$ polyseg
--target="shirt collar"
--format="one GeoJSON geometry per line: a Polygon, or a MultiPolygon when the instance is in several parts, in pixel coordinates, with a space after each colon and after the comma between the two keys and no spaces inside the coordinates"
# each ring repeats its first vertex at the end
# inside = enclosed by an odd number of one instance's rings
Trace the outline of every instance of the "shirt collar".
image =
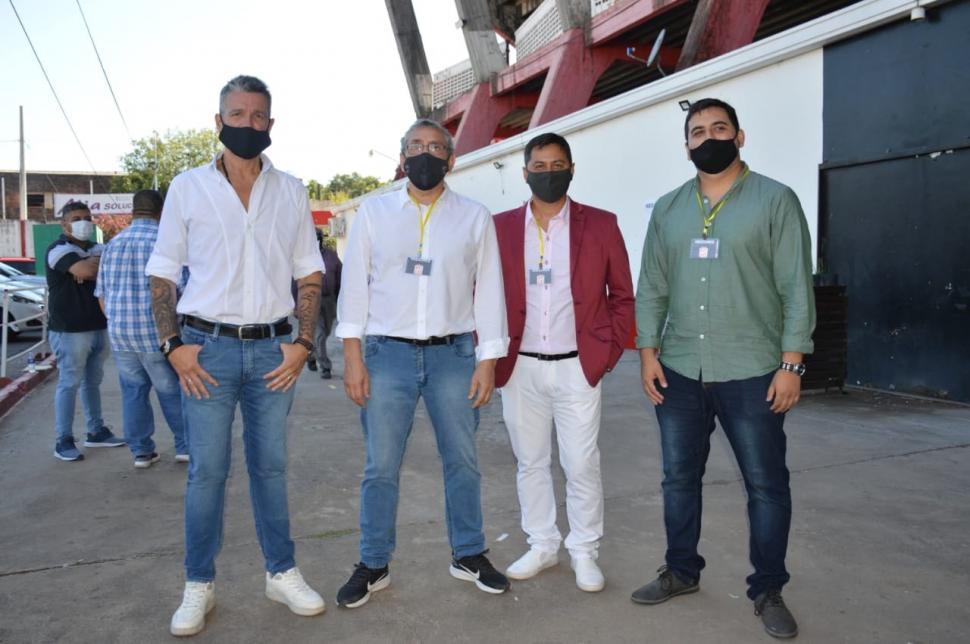
{"type": "MultiPolygon", "coordinates": [[[[555,216],[551,218],[550,223],[557,221],[561,222],[568,227],[568,214],[570,209],[571,199],[567,197],[566,201],[560,211],[555,216]]],[[[527,228],[531,223],[535,226],[535,217],[532,211],[531,204],[531,199],[526,201],[525,220],[525,224],[527,228]]]]}
{"type": "MultiPolygon", "coordinates": [[[[259,175],[266,174],[269,170],[273,169],[273,165],[269,157],[264,153],[259,154],[262,164],[262,168],[259,175]]],[[[219,152],[214,156],[212,160],[208,165],[210,171],[224,177],[222,173],[218,168],[217,161],[223,156],[224,152],[219,152]]]]}
{"type": "MultiPolygon", "coordinates": [[[[410,182],[405,181],[402,187],[398,190],[397,195],[399,208],[404,209],[408,204],[414,204],[408,191],[408,183],[410,182]]],[[[439,197],[439,201],[442,202],[448,198],[451,192],[446,181],[444,190],[439,197]]]]}
{"type": "Polygon", "coordinates": [[[130,227],[146,228],[149,227],[153,228],[157,228],[159,224],[158,220],[145,218],[143,219],[137,219],[133,218],[130,223],[130,227]]]}

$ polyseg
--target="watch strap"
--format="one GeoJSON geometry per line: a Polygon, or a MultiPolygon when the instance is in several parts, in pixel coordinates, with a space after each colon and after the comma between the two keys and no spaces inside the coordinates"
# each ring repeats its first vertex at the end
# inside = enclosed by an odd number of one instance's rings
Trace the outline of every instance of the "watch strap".
{"type": "Polygon", "coordinates": [[[164,356],[168,357],[170,353],[179,347],[184,345],[184,344],[180,337],[176,335],[168,339],[161,345],[160,349],[164,356]]]}
{"type": "Polygon", "coordinates": [[[297,338],[293,340],[293,344],[298,344],[304,347],[309,353],[313,353],[314,349],[314,344],[306,339],[301,337],[297,337],[297,338]]]}

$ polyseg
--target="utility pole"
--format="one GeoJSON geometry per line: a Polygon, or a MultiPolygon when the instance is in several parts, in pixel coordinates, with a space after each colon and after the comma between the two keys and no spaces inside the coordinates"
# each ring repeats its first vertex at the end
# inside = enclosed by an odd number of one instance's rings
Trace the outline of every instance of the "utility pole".
{"type": "Polygon", "coordinates": [[[19,132],[20,136],[19,140],[20,150],[20,173],[19,177],[20,216],[20,221],[26,221],[28,217],[27,206],[27,186],[25,162],[25,148],[24,131],[23,106],[19,106],[19,132]]]}

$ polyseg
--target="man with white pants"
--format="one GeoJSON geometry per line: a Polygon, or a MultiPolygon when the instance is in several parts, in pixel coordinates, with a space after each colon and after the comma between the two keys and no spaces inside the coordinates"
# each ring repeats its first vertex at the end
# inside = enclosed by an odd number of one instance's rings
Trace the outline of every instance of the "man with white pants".
{"type": "Polygon", "coordinates": [[[603,534],[603,498],[598,440],[601,411],[601,377],[618,362],[634,324],[633,289],[626,249],[614,214],[574,202],[566,195],[574,170],[570,148],[564,137],[551,133],[535,136],[526,146],[523,174],[533,193],[531,200],[519,208],[494,216],[502,263],[511,346],[507,357],[498,361],[495,384],[502,389],[503,414],[518,465],[517,484],[523,527],[531,549],[507,569],[508,577],[525,580],[558,563],[558,551],[562,538],[556,523],[556,504],[551,471],[552,429],[555,424],[561,464],[566,477],[566,502],[570,531],[565,540],[579,588],[590,593],[602,590],[606,581],[596,562],[599,542],[603,534]]]}

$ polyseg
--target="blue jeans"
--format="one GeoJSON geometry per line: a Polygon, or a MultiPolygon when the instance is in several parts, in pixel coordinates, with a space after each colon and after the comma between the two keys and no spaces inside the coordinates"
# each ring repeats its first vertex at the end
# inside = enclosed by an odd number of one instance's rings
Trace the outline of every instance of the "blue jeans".
{"type": "Polygon", "coordinates": [[[55,396],[55,423],[57,438],[73,437],[73,422],[77,395],[79,390],[88,433],[96,433],[104,426],[99,387],[103,377],[103,364],[107,356],[108,343],[106,330],[80,332],[49,331],[49,343],[55,353],[59,375],[55,396]]]}
{"type": "Polygon", "coordinates": [[[265,569],[273,575],[295,567],[294,546],[289,530],[286,471],[286,422],[295,391],[270,391],[263,376],[277,367],[282,361],[281,341],[289,342],[289,336],[253,341],[207,334],[185,326],[182,332],[182,342],[203,346],[198,356],[200,365],[219,383],[218,387],[206,384],[210,397],[199,400],[187,395],[182,397],[190,459],[185,501],[186,581],[205,582],[215,579],[215,560],[221,547],[226,484],[231,462],[231,430],[237,404],[242,408],[243,439],[256,532],[265,560],[265,569]]]}
{"type": "Polygon", "coordinates": [[[463,334],[453,344],[422,347],[389,339],[384,336],[366,336],[365,357],[370,380],[370,397],[361,413],[366,449],[366,462],[361,491],[361,528],[360,551],[362,563],[371,568],[380,568],[388,564],[395,548],[396,534],[395,527],[399,493],[399,474],[418,399],[423,397],[430,417],[443,467],[448,535],[453,556],[458,558],[478,554],[486,550],[482,522],[480,481],[475,440],[480,415],[467,398],[470,381],[475,368],[474,344],[471,334],[463,334]]]}
{"type": "Polygon", "coordinates": [[[187,453],[181,402],[181,392],[177,374],[160,351],[146,352],[124,351],[113,351],[118,370],[122,399],[124,437],[133,455],[146,455],[155,452],[155,444],[152,438],[154,431],[154,418],[150,398],[150,389],[154,386],[161,410],[174,436],[175,450],[178,454],[187,453]]]}
{"type": "Polygon", "coordinates": [[[786,466],[786,438],[783,428],[784,414],[775,414],[765,400],[774,372],[750,379],[713,383],[707,383],[687,378],[664,366],[668,387],[663,391],[664,403],[655,407],[660,427],[664,477],[663,481],[664,517],[667,539],[666,563],[683,581],[697,581],[705,564],[697,549],[701,529],[702,481],[709,452],[711,434],[718,419],[729,441],[741,471],[747,493],[747,507],[750,533],[748,553],[755,572],[747,578],[749,598],[753,599],[767,590],[782,588],[790,579],[785,563],[791,517],[791,501],[788,470],[786,466]]]}

